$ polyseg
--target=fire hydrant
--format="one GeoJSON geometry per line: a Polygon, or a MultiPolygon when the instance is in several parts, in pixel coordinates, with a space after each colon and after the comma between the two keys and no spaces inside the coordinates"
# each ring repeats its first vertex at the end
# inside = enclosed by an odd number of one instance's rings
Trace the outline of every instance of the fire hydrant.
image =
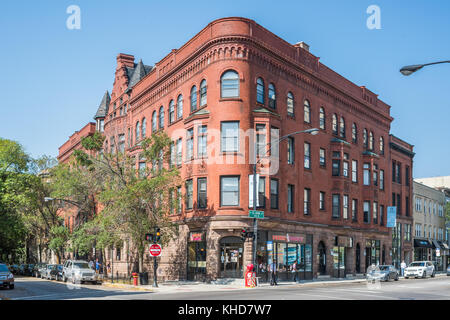
{"type": "Polygon", "coordinates": [[[133,285],[136,286],[138,285],[138,273],[132,273],[133,281],[133,285]]]}
{"type": "Polygon", "coordinates": [[[245,287],[247,288],[251,288],[256,287],[256,274],[253,270],[254,268],[253,264],[249,264],[248,266],[247,264],[247,270],[245,274],[245,287]]]}

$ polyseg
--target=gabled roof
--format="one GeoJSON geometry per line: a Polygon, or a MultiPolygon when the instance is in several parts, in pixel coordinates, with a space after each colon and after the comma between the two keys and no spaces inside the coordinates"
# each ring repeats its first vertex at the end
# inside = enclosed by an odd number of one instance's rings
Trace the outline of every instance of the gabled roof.
{"type": "Polygon", "coordinates": [[[94,117],[95,121],[98,118],[105,118],[108,112],[110,101],[111,99],[108,91],[106,91],[99,106],[96,114],[94,117]]]}
{"type": "Polygon", "coordinates": [[[153,69],[153,67],[144,65],[141,58],[134,68],[131,68],[127,67],[127,75],[129,80],[129,84],[127,90],[127,91],[132,89],[132,87],[136,84],[146,75],[153,69]]]}

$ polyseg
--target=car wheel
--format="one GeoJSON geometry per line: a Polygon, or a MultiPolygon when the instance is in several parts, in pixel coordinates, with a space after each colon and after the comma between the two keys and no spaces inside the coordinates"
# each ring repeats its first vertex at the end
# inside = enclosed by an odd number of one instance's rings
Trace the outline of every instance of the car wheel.
{"type": "Polygon", "coordinates": [[[399,276],[397,274],[394,280],[397,281],[399,280],[399,276]]]}
{"type": "Polygon", "coordinates": [[[72,276],[71,280],[72,284],[75,284],[76,282],[74,277],[72,276]]]}
{"type": "Polygon", "coordinates": [[[407,279],[410,278],[406,276],[403,278],[407,279]]]}
{"type": "Polygon", "coordinates": [[[14,284],[10,284],[9,287],[9,289],[14,289],[14,284]]]}
{"type": "Polygon", "coordinates": [[[433,279],[435,277],[435,273],[434,270],[431,276],[433,279]]]}

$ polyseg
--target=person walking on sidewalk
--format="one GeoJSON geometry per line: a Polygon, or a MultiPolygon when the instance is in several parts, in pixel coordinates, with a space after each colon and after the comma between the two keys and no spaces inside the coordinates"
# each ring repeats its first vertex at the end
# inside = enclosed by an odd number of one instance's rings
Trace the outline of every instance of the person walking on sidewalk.
{"type": "Polygon", "coordinates": [[[404,271],[407,266],[406,265],[405,261],[403,260],[402,259],[401,268],[401,276],[404,276],[404,271]]]}
{"type": "Polygon", "coordinates": [[[294,273],[294,277],[293,281],[296,282],[298,281],[297,265],[297,263],[295,260],[291,267],[291,272],[294,273]]]}
{"type": "Polygon", "coordinates": [[[277,280],[276,269],[277,267],[275,262],[274,261],[270,264],[269,265],[269,270],[271,275],[270,284],[271,286],[276,285],[277,285],[277,280]]]}

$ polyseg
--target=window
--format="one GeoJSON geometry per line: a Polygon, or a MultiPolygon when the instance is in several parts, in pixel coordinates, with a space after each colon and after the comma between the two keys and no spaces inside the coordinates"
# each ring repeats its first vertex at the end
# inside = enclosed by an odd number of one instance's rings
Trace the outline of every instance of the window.
{"type": "Polygon", "coordinates": [[[264,98],[265,94],[264,89],[264,82],[262,78],[258,78],[257,80],[256,89],[256,94],[257,102],[263,104],[264,104],[264,98]]]}
{"type": "Polygon", "coordinates": [[[338,194],[333,194],[332,197],[332,217],[335,218],[339,218],[340,216],[340,195],[338,194]]]}
{"type": "Polygon", "coordinates": [[[381,135],[379,141],[379,150],[380,154],[382,154],[383,156],[384,152],[384,139],[381,135]]]}
{"type": "Polygon", "coordinates": [[[401,194],[397,194],[396,197],[397,195],[397,214],[400,215],[401,215],[402,209],[402,207],[401,194]]]}
{"type": "Polygon", "coordinates": [[[127,104],[125,104],[124,107],[124,113],[126,116],[127,112],[127,104]]]}
{"type": "Polygon", "coordinates": [[[338,159],[332,159],[332,176],[340,176],[340,160],[338,159]]]}
{"type": "Polygon", "coordinates": [[[187,130],[186,139],[186,160],[192,160],[194,157],[193,151],[194,145],[194,130],[195,129],[191,128],[187,130]]]}
{"type": "Polygon", "coordinates": [[[357,126],[354,122],[352,125],[352,141],[353,143],[357,143],[357,126]]]}
{"type": "Polygon", "coordinates": [[[348,177],[349,175],[349,162],[347,161],[343,161],[343,175],[344,177],[348,177]]]}
{"type": "Polygon", "coordinates": [[[363,131],[363,144],[366,149],[368,146],[367,134],[367,130],[365,128],[363,131]]]}
{"type": "Polygon", "coordinates": [[[363,166],[363,184],[366,185],[370,185],[370,164],[368,163],[364,163],[363,166]]]}
{"type": "Polygon", "coordinates": [[[224,152],[238,152],[239,150],[239,122],[221,122],[221,151],[224,152]]]}
{"type": "Polygon", "coordinates": [[[191,179],[188,180],[187,179],[185,184],[186,190],[186,197],[185,201],[186,209],[188,210],[193,209],[193,180],[191,179]]]}
{"type": "Polygon", "coordinates": [[[288,164],[294,164],[295,158],[295,141],[293,137],[288,137],[287,150],[287,160],[288,164]]]}
{"type": "Polygon", "coordinates": [[[358,179],[358,161],[356,160],[352,160],[352,182],[353,182],[357,183],[358,179]]]}
{"type": "Polygon", "coordinates": [[[197,181],[197,191],[198,199],[197,198],[198,205],[197,203],[198,208],[203,209],[207,207],[207,178],[198,178],[197,181]]]}
{"type": "Polygon", "coordinates": [[[378,224],[378,204],[377,202],[373,202],[373,224],[378,224]]]}
{"type": "Polygon", "coordinates": [[[139,177],[142,178],[145,176],[146,172],[145,173],[146,169],[146,163],[141,161],[138,163],[138,167],[139,177]]]}
{"type": "Polygon", "coordinates": [[[143,118],[142,121],[141,139],[144,139],[146,136],[146,118],[143,118]]]}
{"type": "Polygon", "coordinates": [[[326,165],[326,160],[325,149],[321,148],[319,150],[319,162],[321,167],[325,167],[326,165]]]}
{"type": "Polygon", "coordinates": [[[182,211],[182,189],[180,185],[178,188],[177,186],[177,212],[179,215],[182,211]]]}
{"type": "Polygon", "coordinates": [[[322,192],[319,193],[319,209],[321,210],[325,210],[325,192],[320,191],[322,192]]]}
{"type": "Polygon", "coordinates": [[[140,125],[139,121],[137,121],[135,131],[136,129],[136,136],[135,134],[136,139],[136,143],[140,141],[140,125]]]}
{"type": "Polygon", "coordinates": [[[164,109],[162,105],[159,109],[159,129],[163,129],[164,127],[164,109]]]}
{"type": "Polygon", "coordinates": [[[396,182],[400,184],[402,183],[401,180],[401,163],[397,162],[396,163],[396,171],[395,169],[396,175],[396,182]]]}
{"type": "Polygon", "coordinates": [[[207,126],[205,125],[198,127],[198,143],[197,150],[199,159],[207,156],[207,126]]]}
{"type": "Polygon", "coordinates": [[[380,205],[380,225],[383,226],[384,226],[384,205],[380,205]]]}
{"type": "Polygon", "coordinates": [[[363,206],[364,215],[363,219],[364,223],[369,223],[369,219],[370,215],[369,211],[370,209],[370,202],[368,201],[364,201],[363,206]]]}
{"type": "Polygon", "coordinates": [[[177,119],[181,119],[183,116],[183,96],[180,94],[177,99],[177,119]]]}
{"type": "Polygon", "coordinates": [[[173,123],[175,120],[175,107],[174,100],[171,100],[169,104],[169,123],[173,123]]]}
{"type": "Polygon", "coordinates": [[[411,241],[411,225],[409,224],[405,224],[405,228],[404,239],[406,241],[411,241]]]}
{"type": "Polygon", "coordinates": [[[152,131],[153,133],[157,131],[157,114],[155,110],[152,115],[152,131]]]}
{"type": "Polygon", "coordinates": [[[131,147],[132,139],[131,128],[128,128],[127,133],[128,131],[127,142],[128,147],[131,147]]]}
{"type": "Polygon", "coordinates": [[[369,150],[373,150],[374,144],[374,138],[373,133],[374,132],[370,131],[369,136],[369,150]]]}
{"type": "Polygon", "coordinates": [[[121,259],[121,249],[122,248],[118,247],[116,249],[116,261],[120,261],[121,259]]]}
{"type": "Polygon", "coordinates": [[[264,157],[266,154],[266,125],[264,124],[256,124],[256,155],[264,157]]]}
{"type": "Polygon", "coordinates": [[[304,191],[304,213],[305,215],[309,215],[311,212],[310,206],[311,198],[310,199],[311,190],[307,188],[305,188],[304,191]]]}
{"type": "MultiPolygon", "coordinates": [[[[259,179],[258,194],[258,200],[257,207],[260,208],[265,208],[265,177],[261,177],[260,175],[259,179]]],[[[252,178],[251,174],[248,178],[252,178]]]]}
{"type": "Polygon", "coordinates": [[[287,211],[288,213],[292,213],[294,210],[294,186],[290,184],[288,184],[288,188],[287,193],[288,197],[287,202],[287,211]]]}
{"type": "Polygon", "coordinates": [[[358,200],[356,199],[352,199],[352,219],[353,221],[357,221],[358,202],[358,200]]]}
{"type": "Polygon", "coordinates": [[[294,115],[294,97],[292,93],[290,92],[288,92],[287,97],[287,113],[288,115],[293,117],[294,115]]]}
{"type": "Polygon", "coordinates": [[[182,140],[180,137],[177,141],[177,146],[176,162],[177,166],[181,166],[182,164],[182,140]]]}
{"type": "Polygon", "coordinates": [[[239,181],[241,179],[237,176],[233,176],[229,177],[221,177],[221,182],[220,186],[221,190],[221,206],[239,206],[239,181]]]}
{"type": "Polygon", "coordinates": [[[200,105],[201,107],[206,105],[207,103],[207,84],[205,79],[201,81],[200,86],[200,105]]]}
{"type": "Polygon", "coordinates": [[[100,132],[104,132],[104,119],[100,119],[99,122],[99,130],[100,132]]]}
{"type": "Polygon", "coordinates": [[[190,97],[190,106],[191,112],[195,111],[197,108],[197,87],[195,85],[191,88],[190,97]]]}
{"type": "Polygon", "coordinates": [[[408,186],[410,185],[410,170],[409,166],[405,166],[405,185],[408,186]]]}
{"type": "Polygon", "coordinates": [[[310,155],[311,157],[310,148],[310,143],[305,142],[304,145],[304,168],[309,169],[311,168],[310,163],[310,155]]]}
{"type": "Polygon", "coordinates": [[[271,179],[270,182],[270,201],[271,209],[277,209],[279,208],[278,201],[278,180],[274,179],[271,179]]]}
{"type": "Polygon", "coordinates": [[[228,98],[239,97],[239,76],[237,72],[233,70],[229,70],[224,73],[221,77],[221,98],[228,98]]]}
{"type": "Polygon", "coordinates": [[[125,134],[119,134],[118,137],[118,149],[120,153],[124,153],[125,149],[125,134]]]}
{"type": "Polygon", "coordinates": [[[332,116],[332,133],[336,135],[338,134],[338,127],[337,116],[338,115],[334,114],[332,116]]]}
{"type": "Polygon", "coordinates": [[[384,170],[380,170],[380,190],[384,190],[384,170]]]}
{"type": "Polygon", "coordinates": [[[268,94],[269,108],[276,109],[276,95],[275,86],[271,83],[270,82],[268,89],[268,94]]]}
{"type": "Polygon", "coordinates": [[[348,195],[344,195],[343,198],[343,218],[345,219],[349,219],[349,214],[348,209],[349,211],[349,197],[348,195]]]}
{"type": "Polygon", "coordinates": [[[343,117],[341,117],[340,120],[340,128],[339,126],[340,132],[340,137],[345,138],[346,134],[345,136],[345,129],[346,129],[345,125],[345,121],[343,117]]]}
{"type": "Polygon", "coordinates": [[[373,168],[373,184],[374,186],[378,186],[378,166],[375,164],[374,163],[372,170],[373,168]]]}
{"type": "Polygon", "coordinates": [[[309,123],[311,123],[310,111],[310,104],[308,100],[305,100],[304,103],[304,122],[309,123]]]}
{"type": "Polygon", "coordinates": [[[407,195],[405,198],[405,215],[408,216],[410,215],[409,204],[409,198],[407,195]]]}
{"type": "Polygon", "coordinates": [[[325,130],[326,123],[325,112],[323,107],[320,107],[319,112],[319,128],[325,130]]]}

